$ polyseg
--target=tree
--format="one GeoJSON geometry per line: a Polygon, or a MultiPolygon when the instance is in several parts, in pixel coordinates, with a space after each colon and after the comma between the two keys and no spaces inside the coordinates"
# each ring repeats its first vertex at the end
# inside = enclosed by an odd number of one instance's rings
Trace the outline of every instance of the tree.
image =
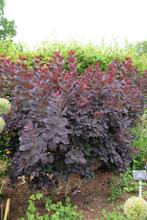
{"type": "Polygon", "coordinates": [[[15,36],[16,34],[16,29],[15,25],[14,20],[9,21],[9,20],[6,19],[8,18],[5,18],[4,14],[5,0],[0,0],[0,40],[1,40],[5,39],[9,37],[11,38],[15,36]]]}

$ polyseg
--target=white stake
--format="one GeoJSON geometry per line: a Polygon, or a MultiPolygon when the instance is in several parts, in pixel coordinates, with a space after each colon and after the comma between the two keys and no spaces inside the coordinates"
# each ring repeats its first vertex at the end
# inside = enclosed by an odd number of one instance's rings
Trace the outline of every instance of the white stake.
{"type": "Polygon", "coordinates": [[[139,197],[143,198],[142,197],[142,180],[139,180],[139,197]]]}

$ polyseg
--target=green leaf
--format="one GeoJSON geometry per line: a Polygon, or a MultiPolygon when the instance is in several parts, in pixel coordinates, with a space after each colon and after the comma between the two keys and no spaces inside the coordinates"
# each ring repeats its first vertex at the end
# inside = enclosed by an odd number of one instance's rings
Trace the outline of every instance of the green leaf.
{"type": "Polygon", "coordinates": [[[36,220],[36,218],[34,214],[27,213],[28,220],[36,220]]]}
{"type": "Polygon", "coordinates": [[[35,201],[36,199],[35,195],[33,194],[34,195],[30,196],[30,200],[31,200],[35,201]]]}
{"type": "Polygon", "coordinates": [[[43,196],[43,194],[39,192],[40,193],[36,193],[35,195],[37,200],[40,200],[43,196]]]}
{"type": "Polygon", "coordinates": [[[29,200],[28,212],[30,212],[32,214],[36,212],[36,208],[33,201],[29,200]]]}

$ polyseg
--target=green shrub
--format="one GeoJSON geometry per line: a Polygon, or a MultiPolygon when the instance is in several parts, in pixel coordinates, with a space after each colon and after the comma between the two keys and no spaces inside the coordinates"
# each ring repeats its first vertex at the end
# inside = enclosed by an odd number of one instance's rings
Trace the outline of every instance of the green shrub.
{"type": "Polygon", "coordinates": [[[143,40],[145,41],[140,41],[138,42],[134,45],[133,45],[136,49],[139,55],[147,54],[147,40],[143,40]]]}
{"type": "Polygon", "coordinates": [[[133,63],[139,70],[142,74],[147,68],[147,55],[146,53],[140,54],[137,49],[136,45],[130,45],[126,43],[125,47],[121,48],[117,42],[113,42],[112,41],[110,45],[106,45],[103,41],[99,45],[89,44],[83,45],[80,43],[72,41],[73,42],[63,43],[57,42],[53,43],[45,42],[40,45],[36,50],[32,51],[27,48],[26,45],[21,44],[17,44],[10,40],[3,40],[5,41],[0,41],[0,55],[4,55],[8,58],[11,58],[11,60],[15,61],[15,62],[19,60],[19,57],[26,57],[26,60],[23,62],[28,65],[26,66],[33,67],[34,63],[34,58],[35,56],[42,57],[43,62],[46,63],[52,56],[55,51],[62,53],[66,61],[66,59],[68,55],[68,50],[72,50],[76,51],[76,55],[78,63],[78,72],[81,73],[89,66],[94,64],[95,62],[99,62],[100,65],[103,71],[104,70],[106,69],[109,63],[111,63],[114,59],[119,58],[120,60],[124,60],[126,56],[127,57],[131,57],[133,63]]]}
{"type": "MultiPolygon", "coordinates": [[[[2,132],[5,126],[5,124],[6,124],[4,119],[2,118],[4,117],[0,117],[0,176],[2,180],[5,176],[6,174],[6,172],[4,172],[6,169],[8,164],[8,160],[6,159],[8,159],[7,155],[8,155],[10,151],[7,148],[7,147],[9,144],[9,136],[7,132],[2,132]],[[3,145],[2,147],[3,143],[5,146],[5,150],[6,150],[4,153],[3,145]]],[[[0,98],[0,115],[3,115],[9,112],[11,107],[11,106],[8,100],[4,98],[0,98]]],[[[0,194],[2,194],[3,182],[3,180],[2,183],[0,187],[0,194]]]]}
{"type": "Polygon", "coordinates": [[[147,162],[147,130],[147,110],[145,110],[143,116],[141,118],[140,123],[137,124],[139,125],[131,130],[131,131],[135,138],[132,144],[133,148],[134,146],[137,151],[137,149],[140,151],[136,153],[138,154],[134,154],[134,157],[132,163],[132,168],[135,169],[143,169],[147,162]]]}
{"type": "Polygon", "coordinates": [[[6,114],[10,111],[11,107],[10,103],[7,99],[3,98],[0,98],[0,115],[6,114]]]}
{"type": "Polygon", "coordinates": [[[132,193],[137,191],[138,190],[138,186],[137,182],[135,182],[133,178],[131,169],[128,170],[128,171],[119,175],[112,177],[111,182],[111,191],[110,200],[114,200],[122,196],[123,194],[123,193],[127,192],[132,193]]]}
{"type": "MultiPolygon", "coordinates": [[[[7,114],[10,110],[11,106],[8,100],[4,98],[0,98],[0,115],[2,115],[7,114]]],[[[1,133],[5,125],[5,121],[1,116],[0,119],[0,131],[1,133]]]]}
{"type": "Polygon", "coordinates": [[[130,220],[145,220],[147,217],[147,203],[143,198],[137,197],[133,197],[129,198],[126,202],[124,206],[124,213],[127,217],[130,220]]]}

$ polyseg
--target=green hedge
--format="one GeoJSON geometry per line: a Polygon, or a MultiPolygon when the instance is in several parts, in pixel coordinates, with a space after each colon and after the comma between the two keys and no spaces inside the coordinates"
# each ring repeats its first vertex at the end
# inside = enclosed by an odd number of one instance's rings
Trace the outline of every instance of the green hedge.
{"type": "Polygon", "coordinates": [[[29,50],[24,44],[17,44],[13,42],[10,40],[6,40],[4,41],[0,41],[0,55],[4,55],[9,58],[10,58],[14,61],[18,60],[19,56],[23,56],[27,57],[27,61],[25,61],[30,68],[33,64],[32,59],[33,61],[33,57],[37,56],[41,56],[45,62],[52,56],[53,52],[58,51],[66,58],[69,50],[73,50],[76,51],[76,55],[78,64],[78,72],[82,72],[89,66],[95,63],[95,62],[99,62],[101,66],[102,69],[105,70],[108,64],[113,60],[118,57],[120,60],[124,60],[125,57],[130,57],[133,61],[133,63],[139,70],[142,74],[147,68],[147,55],[146,50],[140,54],[140,50],[138,49],[138,45],[140,45],[140,43],[132,45],[126,44],[124,48],[121,48],[118,43],[114,42],[113,41],[111,45],[107,45],[104,43],[99,44],[98,46],[91,44],[82,45],[81,43],[75,42],[74,41],[66,43],[59,43],[57,42],[53,43],[45,42],[41,44],[38,48],[33,51],[29,50]]]}

